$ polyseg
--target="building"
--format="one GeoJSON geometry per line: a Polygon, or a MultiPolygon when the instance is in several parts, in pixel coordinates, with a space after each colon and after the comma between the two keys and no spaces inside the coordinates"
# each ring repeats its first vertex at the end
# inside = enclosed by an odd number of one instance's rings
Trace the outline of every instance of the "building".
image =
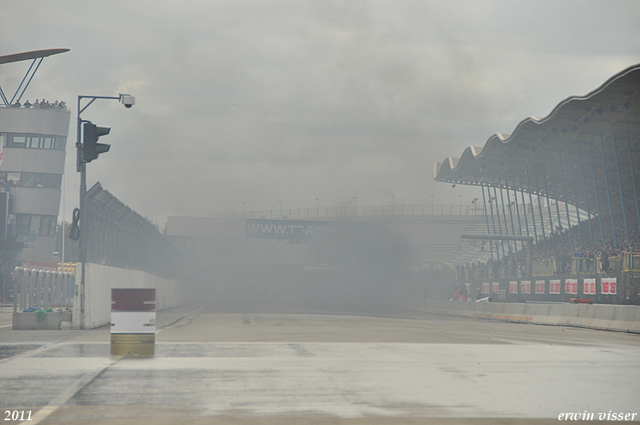
{"type": "Polygon", "coordinates": [[[2,255],[0,260],[5,268],[15,261],[33,263],[54,263],[55,234],[60,203],[67,141],[71,114],[63,102],[53,102],[33,98],[33,103],[23,98],[28,85],[22,86],[25,81],[30,81],[43,58],[68,51],[68,49],[50,49],[0,56],[0,65],[12,62],[34,60],[16,93],[9,99],[0,87],[0,208],[0,233],[2,244],[2,255]]]}

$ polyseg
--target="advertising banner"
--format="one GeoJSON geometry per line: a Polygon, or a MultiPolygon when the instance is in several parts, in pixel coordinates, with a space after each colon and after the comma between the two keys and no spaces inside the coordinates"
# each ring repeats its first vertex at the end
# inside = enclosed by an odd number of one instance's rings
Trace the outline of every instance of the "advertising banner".
{"type": "Polygon", "coordinates": [[[334,231],[338,223],[334,222],[324,221],[291,220],[285,219],[246,219],[245,230],[245,236],[248,238],[264,238],[285,240],[306,241],[314,237],[326,234],[334,231]]]}
{"type": "Polygon", "coordinates": [[[490,283],[488,282],[483,282],[482,287],[482,293],[489,294],[490,292],[490,283]]]}
{"type": "Polygon", "coordinates": [[[535,294],[545,294],[545,281],[543,280],[536,280],[535,285],[535,294]]]}
{"type": "Polygon", "coordinates": [[[550,294],[560,294],[561,284],[561,280],[550,280],[550,294]]]}
{"type": "Polygon", "coordinates": [[[595,295],[596,291],[596,279],[594,278],[583,279],[583,293],[586,295],[595,295]]]}
{"type": "Polygon", "coordinates": [[[578,283],[577,279],[566,279],[565,282],[565,293],[568,294],[577,294],[577,287],[578,283]]]}
{"type": "Polygon", "coordinates": [[[509,284],[509,292],[513,294],[517,294],[518,292],[518,282],[516,281],[510,281],[509,284]]]}
{"type": "Polygon", "coordinates": [[[531,292],[531,281],[521,281],[520,286],[520,290],[521,294],[530,294],[531,292]]]}
{"type": "Polygon", "coordinates": [[[614,277],[615,278],[602,278],[601,281],[601,293],[607,295],[614,295],[617,293],[616,284],[616,280],[618,280],[614,277]]]}
{"type": "Polygon", "coordinates": [[[499,294],[499,282],[493,282],[492,285],[492,293],[499,294]]]}

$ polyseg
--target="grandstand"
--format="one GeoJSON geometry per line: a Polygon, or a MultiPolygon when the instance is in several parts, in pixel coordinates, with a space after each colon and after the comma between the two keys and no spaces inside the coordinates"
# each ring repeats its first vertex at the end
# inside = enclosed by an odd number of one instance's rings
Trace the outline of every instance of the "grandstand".
{"type": "MultiPolygon", "coordinates": [[[[597,89],[586,95],[570,97],[559,103],[546,118],[528,118],[519,123],[511,135],[496,134],[489,138],[483,147],[468,147],[459,158],[450,157],[435,166],[435,180],[447,183],[480,186],[487,220],[486,230],[488,234],[525,235],[534,237],[536,261],[533,278],[539,277],[546,287],[536,299],[566,300],[571,295],[581,295],[600,302],[638,303],[640,283],[640,209],[638,189],[640,176],[640,65],[634,65],[613,76],[597,89]],[[551,277],[559,277],[571,280],[580,279],[580,288],[586,288],[594,278],[601,291],[583,290],[576,292],[549,290],[551,277]],[[505,198],[508,206],[529,204],[515,222],[513,213],[506,214],[505,198]],[[619,287],[609,291],[609,279],[615,279],[619,287]]],[[[505,279],[532,279],[522,274],[523,255],[519,252],[507,252],[502,241],[499,246],[492,245],[491,257],[488,262],[459,263],[459,280],[479,284],[482,279],[503,280],[501,288],[511,283],[509,294],[516,298],[528,295],[517,288],[518,280],[505,283],[505,279]]]]}

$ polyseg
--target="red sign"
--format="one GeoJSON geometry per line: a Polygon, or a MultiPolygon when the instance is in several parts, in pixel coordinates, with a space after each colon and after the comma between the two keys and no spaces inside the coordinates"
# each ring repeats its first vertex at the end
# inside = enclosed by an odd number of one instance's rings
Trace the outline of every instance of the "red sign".
{"type": "Polygon", "coordinates": [[[566,279],[565,282],[565,293],[568,294],[577,294],[577,279],[566,279]]]}
{"type": "Polygon", "coordinates": [[[521,281],[520,288],[522,294],[530,294],[531,292],[531,281],[521,281]]]}
{"type": "Polygon", "coordinates": [[[611,295],[615,295],[616,293],[616,278],[602,278],[601,283],[601,292],[602,294],[611,295]]]}
{"type": "Polygon", "coordinates": [[[509,292],[513,294],[517,294],[518,292],[518,288],[517,281],[510,281],[509,284],[509,292]]]}
{"type": "Polygon", "coordinates": [[[593,295],[596,293],[596,281],[593,277],[589,279],[584,279],[583,284],[583,292],[584,294],[593,295]]]}
{"type": "Polygon", "coordinates": [[[559,280],[551,280],[550,283],[550,294],[560,294],[561,285],[561,281],[559,280]]]}
{"type": "Polygon", "coordinates": [[[535,283],[535,294],[545,294],[545,281],[543,280],[537,280],[535,283]]]}

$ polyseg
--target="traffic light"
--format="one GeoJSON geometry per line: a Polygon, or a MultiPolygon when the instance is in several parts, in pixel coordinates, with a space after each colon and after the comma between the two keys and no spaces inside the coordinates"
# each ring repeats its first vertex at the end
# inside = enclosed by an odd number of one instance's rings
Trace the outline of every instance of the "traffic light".
{"type": "Polygon", "coordinates": [[[84,125],[84,135],[82,153],[83,162],[87,163],[98,158],[98,155],[102,153],[108,152],[110,148],[109,144],[98,143],[99,137],[109,134],[111,128],[107,127],[99,127],[87,121],[84,125]]]}

